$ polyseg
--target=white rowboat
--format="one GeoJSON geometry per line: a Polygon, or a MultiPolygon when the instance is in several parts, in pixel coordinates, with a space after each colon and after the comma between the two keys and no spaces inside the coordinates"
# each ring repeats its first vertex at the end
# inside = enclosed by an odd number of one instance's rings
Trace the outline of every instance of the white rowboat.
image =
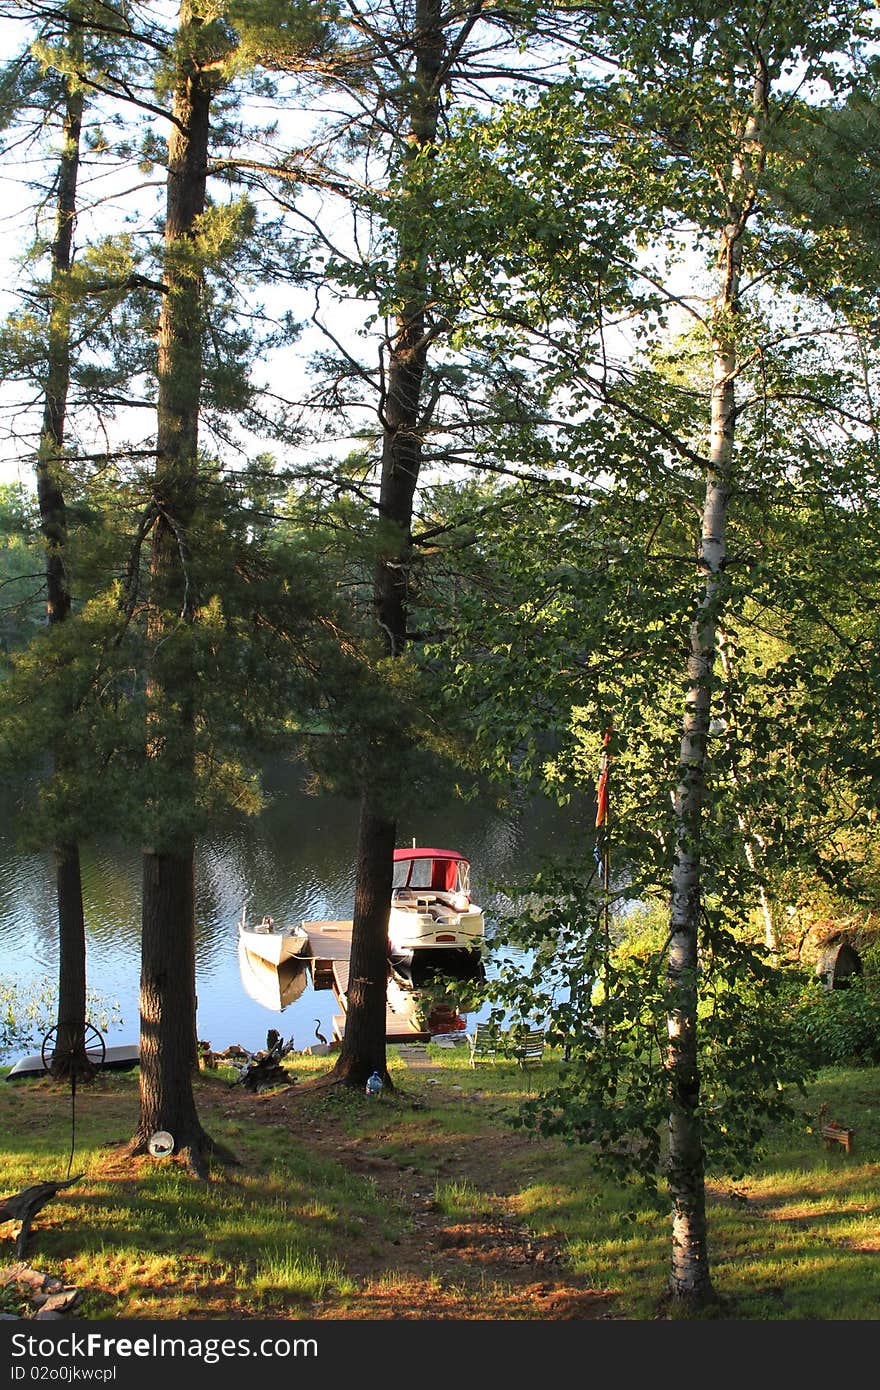
{"type": "Polygon", "coordinates": [[[291,959],[303,956],[307,951],[309,940],[308,933],[300,926],[284,929],[276,928],[272,917],[264,917],[259,924],[249,927],[243,918],[238,925],[239,939],[247,951],[276,967],[291,959]]]}
{"type": "Polygon", "coordinates": [[[276,1012],[281,1012],[303,994],[308,980],[308,968],[305,960],[295,957],[275,966],[247,949],[242,938],[240,938],[238,952],[241,983],[247,995],[262,1006],[276,1012]]]}

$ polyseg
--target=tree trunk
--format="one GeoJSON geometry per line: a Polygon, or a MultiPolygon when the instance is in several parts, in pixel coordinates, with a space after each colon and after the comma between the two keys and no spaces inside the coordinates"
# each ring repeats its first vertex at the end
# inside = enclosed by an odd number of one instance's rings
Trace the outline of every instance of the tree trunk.
{"type": "Polygon", "coordinates": [[[196,1034],[195,931],[185,929],[194,917],[194,885],[192,845],[175,854],[144,853],[143,864],[142,964],[140,986],[140,1110],[137,1130],[128,1147],[131,1154],[146,1151],[151,1135],[160,1130],[172,1135],[175,1151],[197,1177],[207,1178],[206,1157],[211,1154],[232,1162],[232,1156],[205,1133],[198,1118],[192,1083],[196,1034]]]}
{"type": "Polygon", "coordinates": [[[94,1070],[86,1051],[86,949],[79,848],[76,842],[55,847],[56,886],[58,910],[59,938],[57,1031],[50,1072],[55,1078],[75,1075],[81,1079],[91,1076],[94,1070]]]}
{"type": "MultiPolygon", "coordinates": [[[[68,532],[66,506],[60,471],[64,446],[71,366],[69,282],[76,208],[84,98],[81,90],[72,90],[68,82],[59,166],[55,233],[52,245],[47,367],[40,442],[36,467],[37,497],[45,552],[46,608],[49,627],[65,622],[71,610],[71,596],[66,561],[68,532]]],[[[54,846],[58,927],[58,999],[55,1041],[50,1069],[53,1076],[87,1078],[94,1071],[86,1054],[86,950],[79,849],[74,841],[54,846]]],[[[63,729],[53,736],[54,775],[63,775],[66,760],[63,729]]],[[[82,32],[72,24],[69,43],[73,56],[82,51],[82,32]]]]}
{"type": "Polygon", "coordinates": [[[81,92],[69,92],[66,103],[62,150],[59,163],[56,228],[51,250],[50,308],[47,371],[37,472],[37,490],[42,532],[46,549],[47,617],[50,624],[63,622],[70,612],[71,599],[65,560],[67,540],[67,521],[65,501],[59,471],[64,444],[71,364],[69,287],[68,280],[71,265],[84,100],[81,92]]]}
{"type": "Polygon", "coordinates": [[[334,1079],[362,1088],[373,1071],[378,1071],[387,1086],[391,1086],[386,1067],[385,1030],[388,959],[387,928],[393,876],[393,851],[395,847],[395,823],[377,810],[366,791],[362,801],[359,831],[354,914],[357,931],[353,926],[345,1032],[341,1052],[333,1073],[334,1079]]]}
{"type": "MultiPolygon", "coordinates": [[[[383,448],[378,512],[384,543],[374,572],[373,603],[376,624],[389,657],[399,657],[405,648],[413,507],[422,454],[421,406],[427,353],[426,316],[427,291],[421,231],[424,208],[406,204],[399,234],[396,273],[403,307],[395,322],[382,418],[383,448]]],[[[361,1086],[375,1069],[390,1087],[385,1054],[385,1008],[388,962],[388,928],[396,835],[395,808],[379,804],[371,786],[364,785],[359,830],[348,1008],[341,1052],[330,1078],[361,1086]]],[[[405,167],[436,140],[444,40],[440,0],[416,0],[414,45],[416,61],[401,198],[407,198],[405,167]]],[[[404,752],[399,742],[393,747],[373,747],[369,762],[381,769],[404,752]]]]}
{"type": "MultiPolygon", "coordinates": [[[[194,710],[196,677],[190,660],[186,629],[191,624],[196,600],[189,559],[190,534],[196,507],[198,428],[202,374],[203,277],[189,254],[205,204],[212,90],[209,80],[190,56],[183,57],[175,86],[167,181],[164,289],[158,334],[157,453],[151,562],[150,665],[148,683],[148,756],[159,764],[169,797],[181,798],[180,819],[185,822],[194,794],[194,710]]],[[[191,837],[168,832],[143,852],[140,1080],[140,1118],[131,1150],[140,1152],[155,1129],[167,1129],[194,1171],[204,1177],[203,1157],[215,1147],[198,1123],[191,1076],[198,1064],[195,990],[194,849],[191,837]]],[[[178,34],[185,41],[198,23],[189,0],[181,0],[178,34]]],[[[156,807],[159,822],[171,807],[156,807]]]]}
{"type": "Polygon", "coordinates": [[[766,74],[759,60],[752,107],[740,150],[733,161],[726,221],[721,234],[719,252],[720,283],[714,310],[711,347],[713,368],[709,457],[703,506],[699,566],[703,579],[702,596],[691,629],[678,781],[675,799],[676,839],[671,889],[670,944],[667,974],[668,1044],[665,1062],[669,1108],[667,1176],[672,1204],[672,1261],[669,1290],[675,1299],[696,1307],[714,1298],[709,1266],[705,1204],[704,1155],[699,1109],[700,1082],[697,1039],[698,1019],[699,925],[701,908],[702,814],[705,795],[712,673],[725,598],[726,535],[730,498],[736,409],[734,384],[737,366],[735,320],[739,309],[743,236],[755,197],[755,180],[763,165],[763,132],[767,93],[766,74]]]}
{"type": "Polygon", "coordinates": [[[140,990],[140,1112],[136,1139],[142,1149],[156,1129],[168,1131],[175,1139],[175,1151],[200,1156],[205,1139],[196,1111],[192,1085],[194,1060],[196,1003],[194,932],[187,927],[193,921],[194,899],[193,858],[189,845],[179,854],[145,853],[143,863],[142,960],[140,990]]]}

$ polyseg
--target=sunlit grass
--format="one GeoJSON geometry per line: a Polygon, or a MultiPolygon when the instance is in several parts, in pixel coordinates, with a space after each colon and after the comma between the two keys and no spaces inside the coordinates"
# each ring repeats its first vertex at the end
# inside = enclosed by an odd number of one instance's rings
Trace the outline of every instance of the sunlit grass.
{"type": "Polygon", "coordinates": [[[434,1201],[438,1210],[451,1218],[460,1220],[491,1211],[496,1203],[491,1194],[481,1191],[469,1180],[439,1181],[434,1188],[434,1201]]]}
{"type": "MultiPolygon", "coordinates": [[[[415,1276],[395,1273],[400,1235],[418,1230],[421,1202],[452,1223],[501,1215],[554,1242],[561,1253],[563,1277],[576,1276],[588,1287],[613,1294],[613,1317],[653,1318],[668,1274],[671,1238],[668,1207],[652,1203],[637,1184],[620,1186],[596,1175],[583,1149],[517,1132],[516,1144],[506,1123],[523,1099],[522,1077],[513,1063],[468,1065],[466,1049],[428,1049],[440,1072],[407,1071],[388,1050],[396,1088],[373,1103],[356,1091],[340,1089],[254,1098],[215,1075],[199,1077],[198,1106],[208,1132],[238,1154],[240,1167],[214,1170],[210,1186],[197,1182],[172,1161],[120,1162],[117,1147],[135,1130],[137,1077],[108,1075],[78,1093],[73,1171],[84,1176],[36,1216],[28,1259],[84,1289],[84,1318],[259,1317],[278,1310],[290,1317],[310,1317],[313,1304],[353,1310],[363,1295],[350,1267],[359,1252],[365,1289],[387,1277],[390,1288],[415,1276]],[[319,1152],[313,1141],[323,1134],[327,1147],[319,1152]],[[485,1145],[493,1161],[478,1162],[485,1145]]],[[[710,1254],[714,1283],[737,1319],[874,1319],[880,1302],[880,1112],[876,1071],[825,1071],[802,1103],[801,1120],[772,1134],[763,1155],[746,1175],[711,1174],[707,1186],[710,1254]],[[817,1119],[820,1104],[857,1134],[854,1153],[823,1147],[817,1119]]],[[[70,1152],[70,1095],[66,1087],[45,1080],[0,1084],[0,1194],[65,1175],[70,1152]]],[[[303,1058],[294,1068],[300,1078],[327,1070],[326,1058],[303,1058]]],[[[433,1255],[426,1247],[420,1280],[430,1290],[433,1255]]],[[[12,1259],[8,1238],[0,1262],[12,1259]]],[[[556,1074],[551,1062],[540,1079],[556,1074]]]]}
{"type": "MultiPolygon", "coordinates": [[[[266,1110],[266,1123],[217,1113],[203,1116],[213,1136],[237,1152],[241,1167],[215,1171],[210,1186],[196,1181],[174,1162],[119,1162],[115,1147],[133,1133],[137,1114],[137,1080],[102,1079],[77,1097],[77,1130],[73,1172],[84,1176],[36,1216],[28,1258],[85,1291],[81,1315],[94,1318],[217,1315],[232,1308],[255,1317],[268,1302],[310,1301],[331,1287],[349,1294],[355,1285],[345,1271],[342,1252],[368,1222],[396,1236],[406,1221],[387,1212],[371,1180],[353,1175],[341,1163],[314,1153],[266,1110]]],[[[62,1089],[45,1079],[0,1089],[0,1193],[12,1192],[37,1181],[64,1178],[69,1154],[69,1102],[62,1089]]],[[[226,1108],[231,1096],[250,1106],[252,1099],[211,1079],[201,1083],[200,1107],[218,1095],[226,1108]]]]}
{"type": "Polygon", "coordinates": [[[258,1260],[252,1283],[253,1292],[263,1303],[275,1306],[291,1301],[318,1301],[330,1291],[343,1295],[354,1293],[356,1283],[345,1275],[338,1261],[334,1259],[324,1263],[314,1252],[301,1253],[289,1245],[282,1250],[270,1253],[258,1260]]]}

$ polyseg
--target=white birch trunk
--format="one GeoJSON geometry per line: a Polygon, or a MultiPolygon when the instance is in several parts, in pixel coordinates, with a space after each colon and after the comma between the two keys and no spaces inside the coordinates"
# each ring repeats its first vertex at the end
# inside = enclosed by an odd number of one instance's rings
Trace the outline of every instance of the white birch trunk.
{"type": "Polygon", "coordinates": [[[726,540],[735,429],[736,317],[739,305],[743,235],[754,200],[755,180],[763,165],[763,133],[767,75],[759,61],[750,116],[732,166],[726,220],[719,242],[719,284],[712,321],[712,382],[709,449],[698,565],[703,587],[691,628],[678,781],[674,801],[676,836],[670,907],[670,947],[667,973],[668,1045],[665,1061],[669,1103],[667,1175],[672,1205],[672,1258],[669,1290],[679,1299],[702,1303],[713,1296],[709,1265],[705,1208],[704,1157],[700,1118],[697,1019],[702,856],[701,827],[706,784],[707,742],[711,712],[711,681],[725,590],[726,540]]]}

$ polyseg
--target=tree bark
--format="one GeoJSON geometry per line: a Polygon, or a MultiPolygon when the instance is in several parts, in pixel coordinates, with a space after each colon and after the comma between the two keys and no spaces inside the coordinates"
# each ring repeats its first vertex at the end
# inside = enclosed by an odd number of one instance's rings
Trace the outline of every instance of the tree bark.
{"type": "MultiPolygon", "coordinates": [[[[153,500],[156,518],[152,532],[147,741],[149,758],[159,764],[170,795],[180,798],[182,820],[194,794],[194,719],[195,681],[185,629],[191,624],[196,600],[189,550],[198,489],[198,429],[202,374],[203,276],[188,254],[205,206],[212,84],[191,56],[182,58],[173,95],[173,125],[169,141],[165,241],[164,291],[158,333],[157,458],[153,500]]],[[[167,1130],[195,1173],[205,1176],[203,1157],[215,1147],[198,1121],[191,1078],[198,1065],[195,980],[194,849],[191,836],[169,833],[143,851],[140,1083],[140,1117],[131,1148],[140,1152],[155,1129],[167,1130]]],[[[184,50],[198,23],[189,0],[181,0],[178,29],[184,50]]]]}
{"type": "MultiPolygon", "coordinates": [[[[39,450],[36,466],[37,498],[45,553],[46,609],[49,628],[67,621],[72,605],[66,558],[68,535],[67,511],[60,469],[64,447],[71,368],[69,280],[76,209],[84,96],[68,82],[58,172],[55,231],[50,253],[51,269],[47,367],[39,450]]],[[[86,1052],[86,950],[79,847],[73,839],[54,847],[58,932],[58,998],[55,1039],[50,1070],[56,1078],[74,1076],[85,1080],[94,1071],[86,1052]]],[[[53,735],[54,775],[63,775],[70,758],[63,727],[53,735]]],[[[69,46],[74,57],[82,52],[82,35],[78,25],[70,24],[69,46]]],[[[69,6],[69,14],[74,18],[76,6],[69,6]]]]}
{"type": "Polygon", "coordinates": [[[705,796],[713,666],[725,598],[726,535],[730,500],[736,413],[735,386],[737,359],[735,324],[739,308],[744,236],[764,158],[763,136],[767,94],[767,75],[759,57],[750,116],[731,170],[727,213],[719,244],[719,288],[714,307],[711,344],[713,379],[711,398],[709,461],[706,477],[699,557],[702,592],[691,630],[677,788],[674,801],[676,836],[671,888],[670,943],[667,973],[668,1044],[665,1061],[669,1105],[667,1177],[672,1204],[672,1255],[669,1292],[679,1301],[697,1306],[714,1299],[708,1255],[704,1181],[705,1163],[699,1110],[698,1011],[699,934],[702,864],[702,815],[705,796]]]}
{"type": "Polygon", "coordinates": [[[353,927],[345,1031],[340,1055],[333,1072],[334,1079],[362,1088],[373,1071],[378,1071],[389,1087],[386,1063],[385,1029],[388,962],[387,927],[393,875],[393,852],[395,845],[395,823],[374,806],[367,790],[362,799],[358,841],[354,917],[359,929],[353,927]]]}
{"type": "Polygon", "coordinates": [[[140,1109],[137,1138],[143,1148],[153,1132],[164,1129],[174,1136],[176,1152],[190,1150],[200,1153],[204,1139],[195,1104],[192,1082],[196,1006],[194,932],[187,927],[193,922],[194,898],[193,857],[189,845],[179,854],[145,853],[143,863],[142,959],[140,987],[140,1109]]]}
{"type": "Polygon", "coordinates": [[[78,1079],[86,1079],[93,1074],[94,1068],[86,1052],[86,948],[79,847],[76,841],[54,847],[59,932],[58,999],[56,1038],[49,1072],[56,1078],[76,1075],[78,1079]]]}
{"type": "MultiPolygon", "coordinates": [[[[421,230],[425,210],[415,203],[405,206],[398,238],[396,276],[402,305],[390,346],[386,396],[382,410],[382,460],[378,512],[383,542],[374,573],[373,606],[376,624],[387,655],[397,659],[406,647],[409,573],[411,563],[413,502],[422,459],[421,406],[428,345],[426,330],[427,288],[421,230]]],[[[385,1051],[385,1008],[388,962],[388,929],[397,823],[394,807],[381,804],[369,783],[363,787],[359,829],[348,1004],[345,1032],[338,1061],[329,1077],[361,1087],[375,1069],[390,1088],[385,1051]]],[[[406,167],[435,141],[437,134],[444,39],[440,0],[416,0],[414,37],[415,67],[404,161],[402,198],[407,198],[406,167]]],[[[379,769],[401,758],[400,742],[393,747],[373,747],[369,761],[379,769]]]]}

